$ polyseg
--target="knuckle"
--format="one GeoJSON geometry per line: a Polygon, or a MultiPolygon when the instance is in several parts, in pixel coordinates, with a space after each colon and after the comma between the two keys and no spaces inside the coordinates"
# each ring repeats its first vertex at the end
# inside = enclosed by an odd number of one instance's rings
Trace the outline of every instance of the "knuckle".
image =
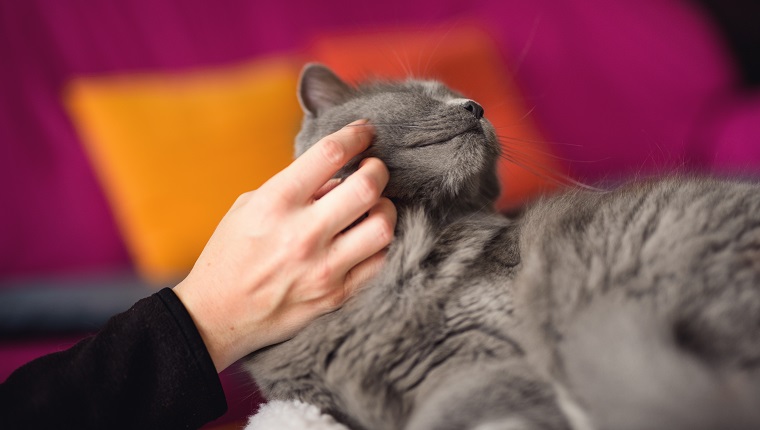
{"type": "Polygon", "coordinates": [[[246,206],[249,201],[253,198],[254,192],[255,191],[249,191],[239,195],[234,202],[232,206],[233,209],[242,207],[246,206]]]}
{"type": "Polygon", "coordinates": [[[390,200],[386,198],[382,198],[378,203],[374,211],[375,229],[379,241],[386,245],[392,241],[395,230],[397,215],[396,208],[390,200]]]}
{"type": "Polygon", "coordinates": [[[380,187],[374,179],[366,175],[358,174],[360,175],[356,175],[355,184],[354,188],[357,196],[362,202],[368,203],[377,199],[381,192],[380,187]]]}
{"type": "Polygon", "coordinates": [[[333,271],[331,267],[324,261],[315,264],[312,270],[312,275],[314,283],[314,293],[321,297],[328,295],[332,289],[331,283],[333,271]]]}
{"type": "Polygon", "coordinates": [[[302,242],[297,242],[287,247],[291,253],[293,260],[299,262],[303,262],[308,260],[311,254],[311,250],[309,246],[302,242]]]}
{"type": "Polygon", "coordinates": [[[237,203],[244,203],[248,201],[252,197],[254,192],[253,191],[249,191],[241,194],[237,197],[236,202],[237,203]]]}
{"type": "Polygon", "coordinates": [[[378,204],[379,206],[380,212],[386,216],[393,226],[395,226],[397,219],[397,211],[395,206],[390,199],[386,198],[381,198],[378,204]]]}
{"type": "Polygon", "coordinates": [[[346,151],[342,143],[329,135],[322,143],[319,147],[324,158],[332,165],[341,166],[345,163],[345,157],[346,151]]]}
{"type": "Polygon", "coordinates": [[[291,254],[291,256],[295,261],[304,262],[310,261],[317,247],[318,243],[318,237],[307,229],[307,230],[296,232],[292,232],[285,236],[283,249],[287,249],[291,254]]]}
{"type": "Polygon", "coordinates": [[[265,184],[257,191],[261,193],[259,202],[264,206],[268,206],[279,209],[291,208],[296,201],[300,191],[303,187],[302,181],[296,176],[289,177],[280,177],[275,181],[271,181],[265,184]]]}
{"type": "Polygon", "coordinates": [[[300,228],[303,234],[315,248],[319,245],[324,243],[323,241],[328,239],[327,231],[330,224],[330,219],[322,214],[320,213],[315,213],[312,218],[307,220],[300,228]]]}
{"type": "Polygon", "coordinates": [[[384,217],[380,219],[377,229],[377,236],[381,243],[386,244],[390,243],[393,237],[395,225],[390,219],[384,217]]]}
{"type": "Polygon", "coordinates": [[[344,304],[346,297],[345,293],[344,293],[343,289],[336,289],[334,292],[326,296],[323,300],[323,305],[330,310],[336,309],[340,307],[344,304]]]}
{"type": "Polygon", "coordinates": [[[304,187],[304,185],[299,177],[292,177],[282,183],[280,192],[273,193],[273,199],[281,205],[288,206],[293,203],[298,195],[304,187]]]}

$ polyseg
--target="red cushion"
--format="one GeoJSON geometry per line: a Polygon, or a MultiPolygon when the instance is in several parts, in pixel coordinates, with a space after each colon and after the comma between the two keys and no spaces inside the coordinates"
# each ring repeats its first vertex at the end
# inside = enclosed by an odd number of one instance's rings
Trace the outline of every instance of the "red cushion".
{"type": "Polygon", "coordinates": [[[497,206],[502,209],[516,206],[540,192],[554,187],[553,183],[533,172],[540,171],[560,171],[561,167],[551,155],[534,123],[516,87],[506,70],[494,43],[481,29],[468,25],[457,25],[444,30],[414,29],[333,34],[316,39],[311,49],[313,59],[326,64],[344,79],[351,81],[359,81],[369,78],[404,78],[409,76],[441,80],[452,88],[479,102],[484,108],[487,118],[492,122],[501,138],[505,156],[499,164],[503,192],[497,206]],[[523,168],[507,160],[511,156],[528,168],[523,168]]]}

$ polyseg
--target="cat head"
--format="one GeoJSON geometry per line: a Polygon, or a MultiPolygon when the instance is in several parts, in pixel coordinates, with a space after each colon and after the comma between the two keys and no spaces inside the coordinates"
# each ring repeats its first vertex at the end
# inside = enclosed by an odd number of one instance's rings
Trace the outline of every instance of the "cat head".
{"type": "Polygon", "coordinates": [[[496,163],[500,153],[500,147],[492,125],[485,117],[481,106],[435,81],[409,80],[401,82],[374,82],[353,86],[343,81],[324,65],[310,64],[303,69],[299,82],[298,95],[304,114],[302,129],[296,139],[296,155],[299,155],[320,139],[355,120],[366,118],[375,126],[375,136],[370,148],[350,162],[337,175],[344,177],[355,171],[360,161],[369,156],[380,158],[388,167],[391,178],[383,194],[399,205],[419,205],[448,212],[486,209],[491,207],[499,192],[499,183],[496,172],[496,163]]]}

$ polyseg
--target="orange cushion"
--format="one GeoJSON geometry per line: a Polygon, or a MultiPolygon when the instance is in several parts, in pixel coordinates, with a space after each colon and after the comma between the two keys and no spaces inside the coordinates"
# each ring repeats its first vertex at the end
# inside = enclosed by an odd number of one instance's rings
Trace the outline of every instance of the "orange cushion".
{"type": "Polygon", "coordinates": [[[484,108],[486,116],[493,124],[501,137],[505,155],[499,166],[502,184],[502,194],[497,204],[499,208],[504,209],[516,206],[540,192],[554,187],[554,183],[536,174],[544,171],[560,172],[562,168],[551,155],[533,121],[492,40],[477,27],[464,24],[438,30],[420,29],[389,31],[365,31],[360,34],[354,33],[328,35],[315,40],[312,47],[312,58],[329,66],[344,79],[355,82],[371,77],[404,78],[408,76],[438,79],[480,103],[484,108]],[[523,168],[509,161],[506,156],[511,156],[528,168],[523,168]]]}
{"type": "Polygon", "coordinates": [[[139,270],[149,279],[164,282],[186,274],[221,218],[239,194],[256,188],[291,161],[294,136],[299,129],[301,114],[295,94],[300,64],[284,59],[268,59],[249,64],[196,73],[135,75],[76,79],[65,94],[65,103],[98,175],[128,247],[139,270]]]}

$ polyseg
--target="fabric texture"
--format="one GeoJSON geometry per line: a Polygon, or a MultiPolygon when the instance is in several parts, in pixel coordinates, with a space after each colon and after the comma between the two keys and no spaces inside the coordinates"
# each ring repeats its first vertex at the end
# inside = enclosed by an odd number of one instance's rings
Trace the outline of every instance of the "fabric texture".
{"type": "Polygon", "coordinates": [[[261,405],[257,413],[250,417],[245,430],[348,430],[347,427],[335,421],[335,419],[329,415],[322,413],[316,406],[298,401],[272,401],[261,405]]]}
{"type": "MultiPolygon", "coordinates": [[[[0,288],[0,337],[17,338],[24,336],[35,338],[58,334],[68,335],[77,334],[91,334],[104,325],[111,317],[128,309],[139,300],[155,293],[156,289],[144,282],[136,276],[114,276],[91,277],[68,281],[70,285],[63,287],[53,280],[41,279],[18,282],[9,288],[0,288]]],[[[4,378],[0,372],[0,382],[4,378]]]]}
{"type": "Polygon", "coordinates": [[[185,276],[221,218],[240,194],[256,188],[292,161],[292,141],[300,123],[301,111],[294,96],[299,64],[282,58],[275,58],[195,73],[152,74],[78,79],[68,89],[66,99],[68,109],[83,141],[116,218],[117,224],[140,273],[154,282],[164,282],[185,276]]]}
{"type": "Polygon", "coordinates": [[[68,350],[42,357],[18,369],[0,387],[0,428],[16,429],[31,428],[109,428],[113,429],[158,428],[195,428],[223,414],[227,408],[224,394],[212,361],[190,316],[172,290],[167,288],[137,303],[127,311],[112,318],[99,333],[78,343],[68,350]]]}

